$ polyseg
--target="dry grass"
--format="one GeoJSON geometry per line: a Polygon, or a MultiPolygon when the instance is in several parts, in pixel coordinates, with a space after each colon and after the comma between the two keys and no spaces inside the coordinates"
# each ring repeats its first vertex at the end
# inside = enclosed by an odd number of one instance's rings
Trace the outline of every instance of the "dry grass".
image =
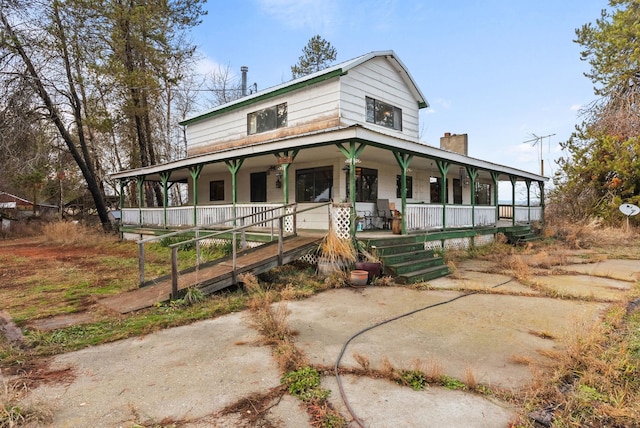
{"type": "Polygon", "coordinates": [[[115,235],[107,235],[103,233],[98,229],[88,227],[82,224],[71,222],[60,221],[45,224],[42,228],[42,233],[46,238],[48,243],[62,246],[73,245],[77,246],[88,245],[92,245],[102,240],[108,240],[112,242],[116,242],[120,239],[115,235]]]}
{"type": "Polygon", "coordinates": [[[50,410],[47,404],[41,403],[32,406],[30,405],[25,406],[21,400],[24,398],[28,391],[27,385],[23,382],[19,381],[10,381],[4,378],[0,370],[0,427],[7,428],[22,426],[29,424],[37,424],[42,425],[50,423],[52,419],[50,410]]]}
{"type": "Polygon", "coordinates": [[[478,389],[479,385],[477,378],[472,368],[470,367],[466,367],[464,372],[463,381],[466,385],[468,389],[473,391],[478,389]]]}
{"type": "Polygon", "coordinates": [[[323,238],[319,245],[319,256],[331,262],[341,263],[347,265],[354,263],[357,259],[357,251],[351,239],[343,239],[339,237],[331,230],[323,237],[323,238]]]}
{"type": "Polygon", "coordinates": [[[363,355],[356,352],[352,355],[356,361],[362,368],[365,372],[369,371],[370,367],[370,362],[368,357],[363,355]]]}
{"type": "Polygon", "coordinates": [[[256,277],[250,273],[239,275],[239,280],[243,282],[246,290],[250,296],[248,303],[249,313],[249,324],[261,334],[264,343],[272,346],[274,356],[279,367],[282,372],[295,370],[308,364],[304,353],[296,348],[294,344],[294,337],[298,334],[288,326],[287,319],[290,312],[284,302],[276,303],[274,300],[278,293],[264,289],[256,277]]]}
{"type": "Polygon", "coordinates": [[[638,352],[640,348],[640,315],[636,314],[627,319],[623,307],[615,307],[609,311],[603,323],[576,325],[572,334],[565,339],[564,349],[545,352],[553,365],[540,376],[536,377],[529,390],[524,392],[527,397],[525,407],[529,409],[539,409],[554,408],[554,426],[634,426],[640,418],[640,356],[638,352]]]}

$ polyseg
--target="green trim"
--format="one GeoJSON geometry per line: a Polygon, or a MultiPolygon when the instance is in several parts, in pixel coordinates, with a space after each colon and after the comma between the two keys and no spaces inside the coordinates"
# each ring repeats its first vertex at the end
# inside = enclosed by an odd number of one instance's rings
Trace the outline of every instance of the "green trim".
{"type": "MultiPolygon", "coordinates": [[[[282,166],[282,175],[283,183],[282,187],[283,191],[283,200],[285,205],[289,205],[289,187],[288,170],[291,163],[284,163],[280,166],[282,166]]],[[[289,150],[284,150],[286,151],[273,153],[276,158],[289,156],[289,150]]],[[[291,153],[291,157],[292,163],[299,153],[300,149],[296,149],[291,153]]]]}
{"type": "Polygon", "coordinates": [[[441,192],[441,202],[443,206],[442,219],[443,222],[442,227],[444,231],[446,228],[446,211],[447,191],[448,193],[447,184],[447,175],[450,164],[449,162],[441,160],[436,160],[436,164],[441,174],[442,181],[441,192]]]}
{"type": "Polygon", "coordinates": [[[355,236],[356,230],[356,224],[355,220],[356,214],[356,170],[355,172],[356,159],[362,152],[366,146],[366,143],[362,142],[356,149],[356,141],[349,141],[349,149],[345,148],[341,143],[336,143],[336,145],[346,157],[349,162],[349,187],[350,193],[349,197],[351,206],[350,211],[350,232],[351,236],[355,236]]]}
{"type": "Polygon", "coordinates": [[[514,227],[516,223],[515,216],[516,218],[515,207],[515,186],[517,182],[517,176],[513,175],[509,175],[509,178],[512,185],[512,224],[514,227]]]}
{"type": "Polygon", "coordinates": [[[499,196],[498,185],[500,173],[495,171],[490,171],[493,182],[494,188],[494,204],[496,213],[495,214],[495,220],[496,224],[498,224],[499,218],[499,202],[498,200],[499,196]]]}
{"type": "Polygon", "coordinates": [[[544,182],[540,181],[537,181],[540,191],[540,197],[541,217],[541,224],[544,225],[545,221],[545,216],[544,218],[545,210],[545,194],[544,190],[545,190],[544,182]]]}
{"type": "Polygon", "coordinates": [[[478,169],[471,166],[465,165],[466,172],[470,178],[470,194],[472,210],[472,228],[475,228],[475,209],[476,187],[476,181],[478,173],[478,169]]]}
{"type": "Polygon", "coordinates": [[[257,103],[277,97],[287,93],[331,79],[346,74],[342,69],[338,69],[326,74],[307,80],[302,81],[252,98],[247,99],[231,105],[179,122],[181,126],[189,125],[193,123],[213,117],[257,103]]]}
{"type": "Polygon", "coordinates": [[[525,179],[525,183],[527,188],[527,197],[528,217],[528,222],[531,223],[531,209],[530,194],[531,180],[529,179],[525,179]]]}
{"type": "Polygon", "coordinates": [[[137,181],[138,192],[139,218],[139,225],[142,226],[142,212],[144,197],[144,191],[143,189],[145,178],[144,174],[136,177],[137,181]]]}
{"type": "Polygon", "coordinates": [[[198,194],[198,179],[201,173],[203,168],[203,164],[199,164],[189,168],[189,172],[193,180],[193,199],[194,203],[193,216],[193,225],[197,227],[197,216],[198,194]]]}
{"type": "Polygon", "coordinates": [[[171,174],[170,170],[169,172],[163,172],[159,175],[161,175],[161,181],[163,188],[163,224],[166,229],[167,227],[167,216],[168,194],[168,188],[167,184],[171,174]]]}
{"type": "Polygon", "coordinates": [[[411,155],[397,151],[394,151],[393,154],[401,170],[401,187],[400,191],[401,195],[401,209],[403,214],[401,218],[401,231],[402,235],[406,235],[407,232],[406,227],[406,216],[404,215],[406,212],[406,199],[407,187],[406,185],[407,171],[411,162],[413,158],[413,155],[411,155]]]}
{"type": "MultiPolygon", "coordinates": [[[[244,157],[240,159],[226,160],[225,163],[228,169],[231,174],[232,188],[232,193],[233,217],[236,218],[237,216],[236,208],[237,200],[237,174],[242,165],[244,161],[244,157]]],[[[234,219],[234,226],[238,225],[234,219]]]]}

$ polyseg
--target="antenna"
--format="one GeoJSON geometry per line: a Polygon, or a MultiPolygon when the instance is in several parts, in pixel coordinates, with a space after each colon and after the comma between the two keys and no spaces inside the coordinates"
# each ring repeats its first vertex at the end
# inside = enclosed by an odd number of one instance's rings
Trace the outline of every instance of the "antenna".
{"type": "Polygon", "coordinates": [[[530,135],[535,138],[522,142],[525,143],[533,143],[532,146],[539,144],[540,148],[540,175],[544,176],[544,163],[542,155],[542,140],[545,138],[549,138],[556,135],[556,133],[543,136],[537,136],[536,134],[532,133],[530,135]]]}

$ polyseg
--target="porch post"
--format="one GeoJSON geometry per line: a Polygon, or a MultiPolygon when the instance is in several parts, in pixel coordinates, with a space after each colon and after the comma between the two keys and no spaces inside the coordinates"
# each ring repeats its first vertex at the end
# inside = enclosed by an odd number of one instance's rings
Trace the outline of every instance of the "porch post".
{"type": "Polygon", "coordinates": [[[118,222],[119,223],[118,225],[120,233],[120,239],[123,239],[123,234],[122,230],[123,220],[124,197],[124,190],[126,185],[130,181],[126,180],[119,180],[119,188],[120,192],[119,197],[119,204],[120,218],[118,222]]]}
{"type": "Polygon", "coordinates": [[[168,194],[168,188],[167,184],[171,174],[170,170],[167,172],[162,172],[160,175],[163,188],[163,220],[164,228],[167,229],[167,216],[168,194]]]}
{"type": "Polygon", "coordinates": [[[394,151],[393,153],[399,166],[401,170],[401,187],[400,191],[401,197],[401,208],[402,212],[401,221],[401,231],[402,235],[406,235],[406,195],[407,191],[406,182],[407,171],[414,155],[405,154],[398,152],[394,151]]]}
{"type": "Polygon", "coordinates": [[[342,144],[338,143],[336,144],[345,156],[349,162],[349,176],[350,202],[351,206],[350,211],[350,232],[351,236],[355,236],[356,229],[355,216],[356,212],[355,207],[357,198],[356,197],[356,174],[355,167],[357,158],[361,153],[366,145],[362,142],[356,149],[356,143],[352,141],[353,142],[349,142],[349,149],[345,148],[342,144]]]}
{"type": "Polygon", "coordinates": [[[284,205],[288,205],[289,201],[288,176],[288,169],[290,165],[295,159],[300,149],[295,149],[291,155],[289,155],[288,151],[283,152],[282,155],[279,153],[275,153],[276,158],[280,159],[281,157],[288,158],[292,162],[284,162],[279,165],[282,166],[282,170],[283,186],[282,185],[283,193],[283,197],[284,205]]]}
{"type": "Polygon", "coordinates": [[[496,209],[495,218],[496,226],[498,226],[499,218],[499,203],[498,199],[499,195],[498,187],[499,177],[499,173],[495,171],[491,171],[491,176],[493,181],[494,195],[494,205],[496,209]]]}
{"type": "Polygon", "coordinates": [[[142,207],[144,199],[144,183],[145,177],[146,176],[142,175],[136,177],[137,181],[138,194],[139,216],[139,226],[143,225],[142,211],[142,207]]]}
{"type": "Polygon", "coordinates": [[[531,224],[531,213],[530,196],[530,192],[531,180],[529,179],[525,179],[525,183],[527,188],[527,197],[528,217],[528,223],[531,224]]]}
{"type": "Polygon", "coordinates": [[[475,205],[476,181],[478,173],[477,168],[470,166],[465,166],[467,173],[470,178],[470,194],[472,210],[472,228],[475,228],[475,205]]]}
{"type": "Polygon", "coordinates": [[[516,223],[515,196],[515,186],[517,181],[517,177],[513,175],[509,176],[512,186],[512,224],[514,227],[516,223]]]}
{"type": "MultiPolygon", "coordinates": [[[[232,180],[232,195],[233,215],[234,219],[237,215],[236,211],[237,197],[237,174],[239,170],[243,163],[244,159],[235,159],[228,161],[224,161],[231,174],[232,180]]],[[[236,224],[236,220],[234,220],[234,227],[236,224]]]]}
{"type": "Polygon", "coordinates": [[[544,182],[539,180],[538,184],[540,191],[540,198],[541,218],[541,225],[544,225],[545,215],[544,217],[545,211],[545,201],[544,186],[544,182]]]}
{"type": "Polygon", "coordinates": [[[441,174],[442,179],[441,194],[441,201],[443,205],[443,211],[442,215],[443,229],[444,231],[446,228],[446,205],[448,188],[447,184],[447,178],[446,180],[448,170],[450,165],[448,162],[441,160],[436,160],[437,166],[441,174]]]}
{"type": "Polygon", "coordinates": [[[198,194],[198,179],[202,170],[203,166],[200,164],[189,168],[189,172],[192,178],[193,182],[193,201],[194,205],[193,214],[193,225],[197,227],[197,216],[198,194]]]}

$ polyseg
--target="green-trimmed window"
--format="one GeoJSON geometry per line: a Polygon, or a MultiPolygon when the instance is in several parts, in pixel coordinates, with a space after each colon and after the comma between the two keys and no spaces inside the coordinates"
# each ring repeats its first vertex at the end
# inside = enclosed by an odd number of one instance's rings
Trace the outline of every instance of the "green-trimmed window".
{"type": "Polygon", "coordinates": [[[248,135],[270,131],[287,126],[287,103],[281,104],[250,113],[247,116],[247,131],[248,135]]]}
{"type": "Polygon", "coordinates": [[[402,129],[402,110],[399,108],[392,105],[376,99],[368,97],[366,97],[366,121],[378,125],[401,131],[402,129]]]}

